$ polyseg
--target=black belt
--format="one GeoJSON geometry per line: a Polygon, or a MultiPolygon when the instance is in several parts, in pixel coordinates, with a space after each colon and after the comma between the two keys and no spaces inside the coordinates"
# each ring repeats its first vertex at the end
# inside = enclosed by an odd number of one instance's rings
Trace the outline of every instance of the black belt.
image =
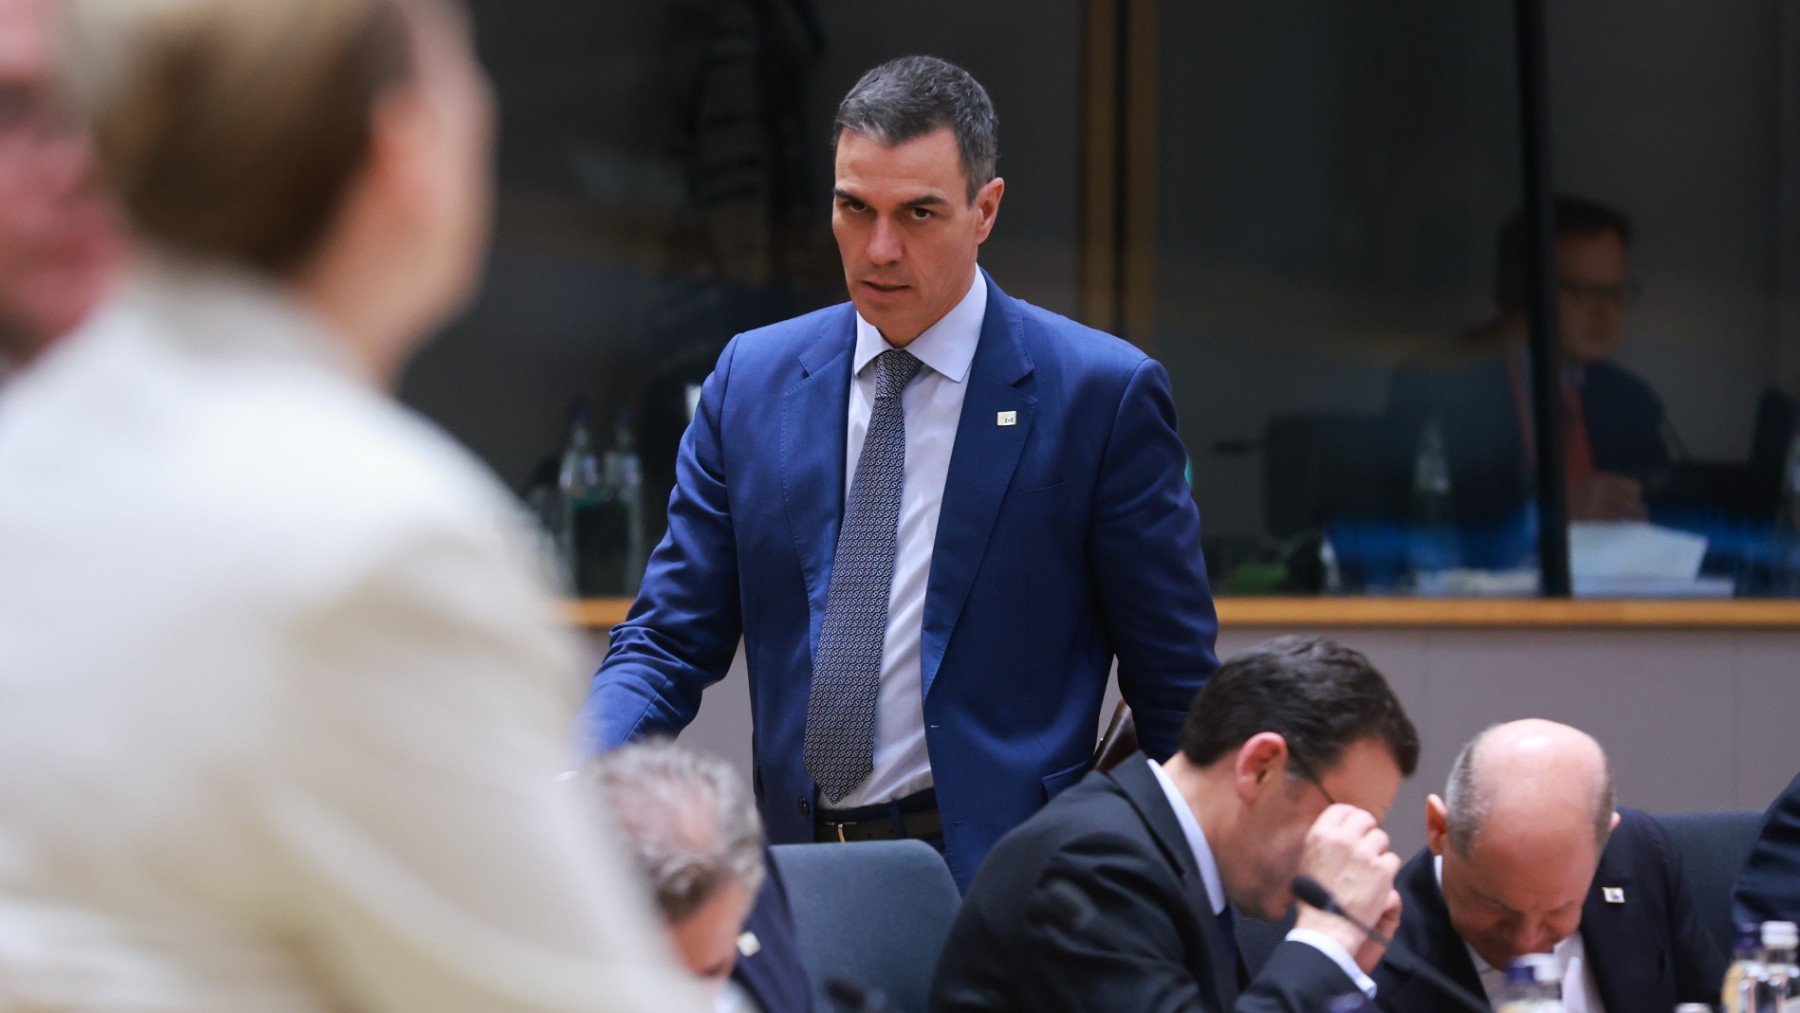
{"type": "Polygon", "coordinates": [[[819,842],[842,842],[939,837],[943,830],[934,790],[929,788],[892,802],[841,810],[818,809],[815,824],[815,840],[819,842]]]}

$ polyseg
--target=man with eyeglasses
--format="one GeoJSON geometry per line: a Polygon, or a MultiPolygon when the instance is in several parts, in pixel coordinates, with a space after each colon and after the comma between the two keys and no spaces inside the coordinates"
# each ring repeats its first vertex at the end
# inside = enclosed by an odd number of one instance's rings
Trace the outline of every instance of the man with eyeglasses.
{"type": "MultiPolygon", "coordinates": [[[[1571,519],[1594,521],[1641,520],[1647,515],[1642,479],[1669,463],[1664,408],[1652,388],[1613,359],[1623,340],[1625,311],[1640,290],[1630,271],[1631,222],[1621,211],[1590,200],[1561,195],[1553,200],[1554,274],[1565,477],[1571,519]]],[[[1453,349],[1402,370],[1394,379],[1390,402],[1392,412],[1418,431],[1434,420],[1440,428],[1450,460],[1459,523],[1477,525],[1528,500],[1535,473],[1527,307],[1528,230],[1523,212],[1513,215],[1501,230],[1497,252],[1496,315],[1453,349]]]]}
{"type": "Polygon", "coordinates": [[[1320,638],[1290,636],[1265,643],[1227,662],[1215,672],[1187,711],[1178,753],[1161,765],[1136,753],[1105,772],[1093,772],[999,842],[974,880],[949,934],[933,984],[933,1010],[1200,1010],[1324,1009],[1336,997],[1365,1001],[1376,993],[1368,974],[1384,953],[1346,920],[1309,907],[1300,909],[1295,927],[1247,985],[1234,934],[1234,910],[1267,921],[1278,921],[1294,903],[1293,882],[1301,872],[1322,884],[1352,916],[1390,935],[1402,913],[1393,882],[1399,863],[1379,825],[1420,750],[1416,731],[1382,676],[1361,654],[1320,638]]]}
{"type": "Polygon", "coordinates": [[[88,137],[57,108],[52,85],[60,4],[55,0],[0,0],[0,378],[31,361],[59,338],[76,328],[99,302],[118,265],[122,250],[117,217],[97,178],[88,137]]]}

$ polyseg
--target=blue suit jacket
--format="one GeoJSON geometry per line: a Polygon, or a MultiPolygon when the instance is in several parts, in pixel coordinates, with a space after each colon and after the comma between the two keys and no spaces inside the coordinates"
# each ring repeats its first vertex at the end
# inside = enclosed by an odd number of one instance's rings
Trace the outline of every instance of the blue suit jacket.
{"type": "MultiPolygon", "coordinates": [[[[1682,1002],[1714,1002],[1719,995],[1724,969],[1717,951],[1695,913],[1679,858],[1659,823],[1639,810],[1620,808],[1621,821],[1608,840],[1582,910],[1579,930],[1602,1004],[1610,1011],[1667,1010],[1682,1002]],[[1621,903],[1606,901],[1606,887],[1620,888],[1621,903]]],[[[1437,881],[1432,853],[1425,848],[1404,866],[1395,880],[1404,905],[1394,944],[1449,975],[1478,998],[1484,991],[1465,944],[1453,927],[1437,881]]],[[[1424,1013],[1454,1007],[1431,983],[1385,960],[1374,970],[1379,1008],[1397,1013],[1424,1013]]]]}
{"type": "MultiPolygon", "coordinates": [[[[944,490],[924,609],[921,652],[926,735],[952,875],[965,888],[993,842],[1086,772],[1112,659],[1146,751],[1161,758],[1172,753],[1186,709],[1213,667],[1216,623],[1203,563],[1198,512],[1184,481],[1184,460],[1165,370],[1130,344],[1006,296],[983,272],[989,296],[944,490]],[[996,425],[1002,411],[1016,412],[1016,425],[996,425]]],[[[725,675],[741,635],[745,643],[754,723],[754,784],[768,834],[777,844],[812,840],[815,786],[801,764],[808,694],[844,500],[846,420],[855,329],[853,307],[843,304],[735,337],[704,386],[695,420],[682,439],[666,537],[654,552],[628,620],[617,628],[590,694],[587,721],[600,746],[681,730],[697,713],[703,688],[725,675]]]]}
{"type": "Polygon", "coordinates": [[[1759,838],[1752,848],[1734,890],[1734,919],[1741,923],[1800,919],[1800,775],[1796,777],[1768,809],[1759,838]]]}

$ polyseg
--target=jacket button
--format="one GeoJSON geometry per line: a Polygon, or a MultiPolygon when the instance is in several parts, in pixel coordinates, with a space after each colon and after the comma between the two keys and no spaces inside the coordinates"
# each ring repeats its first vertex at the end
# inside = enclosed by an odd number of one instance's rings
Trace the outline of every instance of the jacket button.
{"type": "Polygon", "coordinates": [[[808,799],[801,796],[798,800],[798,807],[801,815],[810,815],[810,804],[808,799]]]}

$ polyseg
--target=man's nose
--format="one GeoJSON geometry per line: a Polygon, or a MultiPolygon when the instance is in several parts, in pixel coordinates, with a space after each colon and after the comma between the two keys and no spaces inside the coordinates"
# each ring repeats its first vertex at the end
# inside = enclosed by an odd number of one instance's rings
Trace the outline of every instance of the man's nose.
{"type": "Polygon", "coordinates": [[[883,265],[898,263],[902,258],[903,245],[898,228],[891,222],[883,218],[876,218],[867,251],[867,256],[872,263],[883,265]]]}

